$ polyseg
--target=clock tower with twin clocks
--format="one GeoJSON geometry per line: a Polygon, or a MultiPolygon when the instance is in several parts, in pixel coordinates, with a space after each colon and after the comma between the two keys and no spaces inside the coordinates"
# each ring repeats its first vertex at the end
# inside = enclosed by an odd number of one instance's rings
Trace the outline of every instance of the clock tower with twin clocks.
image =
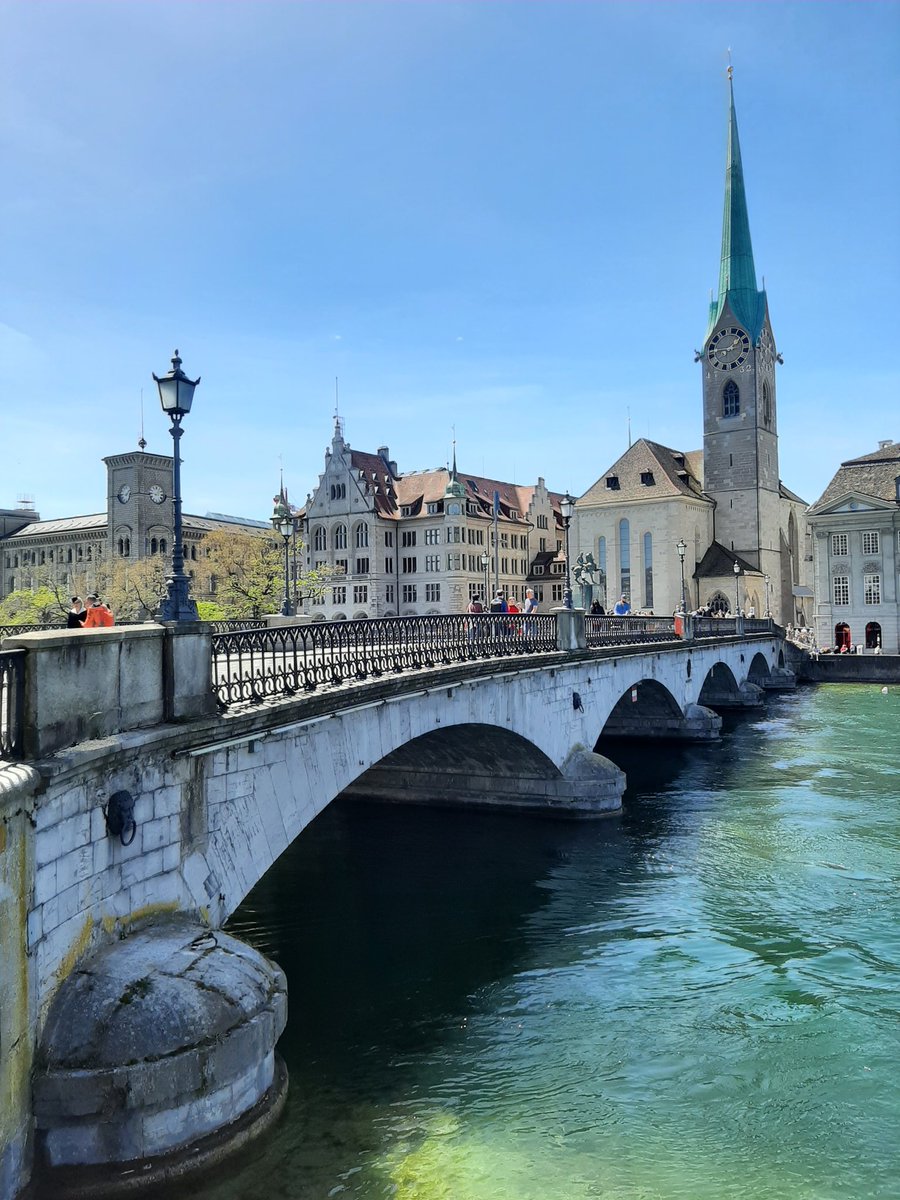
{"type": "Polygon", "coordinates": [[[712,300],[705,342],[698,356],[703,372],[704,435],[704,491],[716,501],[714,541],[752,566],[778,580],[781,574],[781,494],[779,478],[775,368],[780,359],[775,348],[765,291],[757,289],[730,68],[729,69],[729,112],[724,215],[718,296],[712,300]]]}
{"type": "Polygon", "coordinates": [[[172,457],[139,451],[104,457],[108,472],[107,491],[107,553],[110,558],[122,557],[140,559],[153,552],[164,553],[172,548],[173,526],[172,486],[173,464],[172,457]]]}

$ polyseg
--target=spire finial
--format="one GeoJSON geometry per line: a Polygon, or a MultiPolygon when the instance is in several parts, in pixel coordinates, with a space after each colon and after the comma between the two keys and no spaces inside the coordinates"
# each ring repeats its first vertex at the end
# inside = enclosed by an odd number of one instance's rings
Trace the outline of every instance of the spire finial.
{"type": "Polygon", "coordinates": [[[140,437],[138,441],[139,450],[143,451],[147,444],[144,434],[144,421],[143,398],[143,387],[140,390],[140,437]]]}

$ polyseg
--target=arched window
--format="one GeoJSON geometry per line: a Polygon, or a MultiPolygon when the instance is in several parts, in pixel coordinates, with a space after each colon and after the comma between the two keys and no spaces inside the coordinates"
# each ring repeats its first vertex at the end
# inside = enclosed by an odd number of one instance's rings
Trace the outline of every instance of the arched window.
{"type": "Polygon", "coordinates": [[[364,523],[360,523],[355,530],[355,544],[356,548],[365,548],[369,546],[368,533],[368,526],[364,523]]]}
{"type": "Polygon", "coordinates": [[[739,415],[740,411],[740,398],[739,389],[734,380],[729,379],[724,386],[722,395],[723,399],[722,415],[727,418],[739,415]]]}
{"type": "Polygon", "coordinates": [[[197,548],[195,544],[191,546],[190,556],[192,561],[197,561],[197,548]]]}
{"type": "Polygon", "coordinates": [[[347,548],[347,527],[340,523],[334,530],[334,548],[337,550],[343,550],[347,548]]]}
{"type": "Polygon", "coordinates": [[[763,410],[763,419],[766,426],[771,425],[771,401],[769,389],[767,381],[764,381],[762,388],[763,410]]]}
{"type": "Polygon", "coordinates": [[[167,550],[167,541],[165,538],[161,538],[159,542],[159,550],[160,554],[165,554],[167,550]]]}
{"type": "Polygon", "coordinates": [[[315,551],[325,551],[327,548],[327,533],[324,526],[317,526],[314,531],[314,547],[315,551]]]}
{"type": "Polygon", "coordinates": [[[620,593],[630,601],[631,597],[630,554],[630,524],[627,518],[619,521],[619,555],[620,577],[620,593]]]}
{"type": "Polygon", "coordinates": [[[644,605],[648,608],[653,608],[653,576],[652,553],[652,536],[651,532],[646,532],[643,537],[644,592],[645,592],[644,605]]]}
{"type": "Polygon", "coordinates": [[[875,649],[882,646],[881,633],[881,625],[877,622],[868,622],[865,628],[865,647],[868,649],[875,649]]]}
{"type": "Polygon", "coordinates": [[[150,542],[150,554],[157,554],[159,547],[157,538],[153,537],[150,542]]]}
{"type": "Polygon", "coordinates": [[[728,599],[720,592],[713,595],[709,602],[708,607],[711,614],[718,616],[727,616],[730,612],[730,605],[728,599]]]}

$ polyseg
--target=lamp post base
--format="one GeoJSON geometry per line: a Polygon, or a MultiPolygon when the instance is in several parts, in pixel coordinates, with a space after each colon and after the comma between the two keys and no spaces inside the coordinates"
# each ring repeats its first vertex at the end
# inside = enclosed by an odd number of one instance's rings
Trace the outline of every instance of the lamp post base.
{"type": "Polygon", "coordinates": [[[190,581],[186,575],[172,575],[167,580],[168,595],[160,607],[159,619],[163,622],[195,622],[200,621],[196,603],[189,593],[190,581]]]}

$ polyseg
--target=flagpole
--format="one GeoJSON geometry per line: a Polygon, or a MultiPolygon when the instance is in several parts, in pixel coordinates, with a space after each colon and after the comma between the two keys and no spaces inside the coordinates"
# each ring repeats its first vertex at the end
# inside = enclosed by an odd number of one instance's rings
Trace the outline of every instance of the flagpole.
{"type": "Polygon", "coordinates": [[[495,596],[499,591],[499,546],[498,525],[500,501],[499,500],[499,491],[495,489],[494,493],[493,516],[494,561],[495,587],[495,596]]]}

